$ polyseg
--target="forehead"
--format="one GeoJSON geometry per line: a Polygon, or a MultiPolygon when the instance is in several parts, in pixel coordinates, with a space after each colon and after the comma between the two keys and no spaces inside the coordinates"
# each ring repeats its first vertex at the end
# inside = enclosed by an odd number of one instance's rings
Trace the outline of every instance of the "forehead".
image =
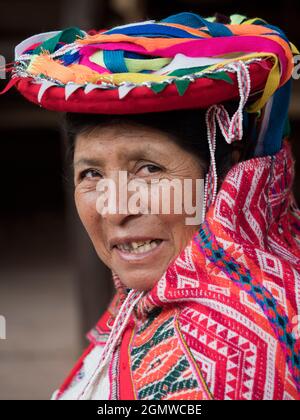
{"type": "Polygon", "coordinates": [[[128,125],[124,125],[96,127],[88,133],[79,134],[76,139],[74,155],[75,161],[83,155],[96,155],[105,160],[114,156],[120,158],[129,158],[139,157],[142,155],[146,155],[158,153],[163,154],[170,153],[170,148],[177,146],[174,141],[168,134],[158,130],[142,126],[128,125]]]}

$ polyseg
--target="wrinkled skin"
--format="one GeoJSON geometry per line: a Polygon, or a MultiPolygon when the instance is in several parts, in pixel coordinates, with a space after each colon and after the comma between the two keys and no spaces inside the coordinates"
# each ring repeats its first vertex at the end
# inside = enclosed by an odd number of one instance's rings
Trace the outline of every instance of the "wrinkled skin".
{"type": "Polygon", "coordinates": [[[74,167],[75,201],[79,216],[89,235],[99,257],[110,269],[117,273],[122,281],[127,287],[142,290],[150,290],[162,275],[169,264],[189,242],[199,225],[186,225],[186,213],[174,214],[172,206],[170,214],[99,214],[96,208],[96,201],[99,196],[96,186],[100,179],[109,178],[114,180],[118,184],[118,171],[128,171],[128,179],[141,178],[149,183],[153,179],[183,179],[188,178],[194,180],[203,178],[203,165],[199,158],[179,146],[168,134],[145,126],[130,124],[97,127],[88,133],[80,133],[76,139],[74,153],[74,167]],[[131,260],[124,258],[116,247],[111,248],[111,241],[125,237],[159,239],[163,240],[158,247],[131,260]]]}

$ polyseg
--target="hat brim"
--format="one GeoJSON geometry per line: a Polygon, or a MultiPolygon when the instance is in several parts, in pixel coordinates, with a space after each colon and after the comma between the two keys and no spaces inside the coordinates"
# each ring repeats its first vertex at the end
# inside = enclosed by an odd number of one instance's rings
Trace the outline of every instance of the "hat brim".
{"type": "MultiPolygon", "coordinates": [[[[181,97],[175,84],[170,84],[157,94],[147,86],[135,86],[124,98],[120,99],[118,89],[94,89],[86,94],[84,87],[79,87],[66,99],[65,86],[48,86],[40,99],[39,94],[42,84],[30,77],[23,77],[18,80],[15,85],[18,90],[26,99],[47,109],[60,112],[88,113],[97,114],[132,114],[168,111],[181,109],[208,108],[212,105],[240,98],[236,74],[227,72],[233,83],[229,83],[223,80],[206,78],[198,78],[190,83],[185,93],[181,97]]],[[[264,60],[249,64],[249,70],[251,81],[251,93],[248,101],[254,101],[263,89],[273,64],[271,60],[264,60]]]]}

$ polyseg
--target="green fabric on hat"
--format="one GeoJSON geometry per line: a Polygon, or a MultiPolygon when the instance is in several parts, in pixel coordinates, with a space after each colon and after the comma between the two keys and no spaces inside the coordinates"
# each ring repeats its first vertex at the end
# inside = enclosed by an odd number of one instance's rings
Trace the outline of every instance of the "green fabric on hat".
{"type": "Polygon", "coordinates": [[[191,82],[189,79],[181,79],[183,80],[178,79],[180,80],[175,80],[175,84],[177,89],[180,96],[183,96],[186,91],[188,87],[191,82]]]}
{"type": "Polygon", "coordinates": [[[222,80],[231,84],[234,84],[233,80],[230,77],[227,72],[223,72],[222,70],[222,72],[207,74],[209,75],[203,75],[203,77],[209,78],[213,79],[222,80]]]}
{"type": "Polygon", "coordinates": [[[40,45],[34,49],[33,54],[40,54],[41,50],[46,50],[50,52],[48,53],[53,53],[55,50],[56,45],[60,42],[68,43],[72,43],[76,40],[78,36],[83,38],[84,33],[79,29],[76,27],[71,27],[61,31],[53,37],[45,41],[40,45]]]}
{"type": "Polygon", "coordinates": [[[234,15],[230,15],[231,23],[232,24],[241,24],[246,18],[247,20],[247,17],[243,15],[237,14],[232,14],[234,15]]]}
{"type": "Polygon", "coordinates": [[[191,74],[199,72],[205,69],[206,68],[211,67],[208,65],[206,66],[193,67],[184,69],[179,69],[175,70],[168,75],[173,76],[180,77],[189,74],[191,74]]]}
{"type": "Polygon", "coordinates": [[[151,87],[151,90],[155,93],[159,93],[163,91],[168,84],[169,83],[162,82],[164,83],[152,83],[150,89],[151,87]]]}

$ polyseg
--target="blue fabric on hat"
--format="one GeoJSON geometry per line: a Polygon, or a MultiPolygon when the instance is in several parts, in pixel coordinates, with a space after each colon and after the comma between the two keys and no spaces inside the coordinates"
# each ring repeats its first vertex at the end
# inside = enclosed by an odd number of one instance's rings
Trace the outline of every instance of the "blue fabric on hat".
{"type": "MultiPolygon", "coordinates": [[[[289,42],[289,41],[286,35],[283,30],[282,31],[279,27],[272,25],[271,25],[262,20],[258,19],[254,21],[254,24],[263,26],[270,29],[277,31],[280,36],[287,42],[289,42]]],[[[274,35],[274,33],[267,33],[264,35],[274,35]]]]}
{"type": "Polygon", "coordinates": [[[121,73],[128,72],[128,69],[125,62],[124,57],[124,51],[122,50],[104,50],[103,53],[103,60],[107,69],[114,73],[121,73]]]}
{"type": "Polygon", "coordinates": [[[192,28],[199,28],[205,25],[208,29],[210,34],[214,37],[232,36],[233,35],[230,29],[224,25],[220,23],[210,22],[198,15],[193,13],[188,12],[184,12],[178,14],[172,15],[161,21],[162,22],[176,23],[188,26],[192,28]]]}
{"type": "Polygon", "coordinates": [[[201,37],[191,34],[183,29],[163,25],[155,24],[147,24],[143,25],[129,26],[128,27],[112,29],[103,33],[107,35],[116,34],[120,34],[134,36],[156,37],[173,38],[187,38],[198,39],[201,37]]]}
{"type": "Polygon", "coordinates": [[[76,52],[72,54],[64,54],[61,59],[65,65],[68,65],[73,63],[78,60],[80,56],[79,52],[76,52]]]}
{"type": "Polygon", "coordinates": [[[268,24],[266,25],[265,26],[271,29],[276,30],[283,39],[287,42],[289,42],[288,38],[284,32],[285,31],[283,31],[279,28],[278,27],[273,25],[268,24]]]}
{"type": "Polygon", "coordinates": [[[143,55],[135,52],[129,51],[125,50],[127,51],[124,51],[124,57],[128,58],[137,59],[141,59],[154,58],[151,56],[143,55]]]}
{"type": "Polygon", "coordinates": [[[288,111],[291,93],[292,82],[291,78],[286,84],[281,87],[274,93],[272,106],[267,130],[261,144],[257,148],[255,152],[255,156],[259,156],[272,155],[276,153],[281,149],[287,121],[288,117],[288,111]]]}

